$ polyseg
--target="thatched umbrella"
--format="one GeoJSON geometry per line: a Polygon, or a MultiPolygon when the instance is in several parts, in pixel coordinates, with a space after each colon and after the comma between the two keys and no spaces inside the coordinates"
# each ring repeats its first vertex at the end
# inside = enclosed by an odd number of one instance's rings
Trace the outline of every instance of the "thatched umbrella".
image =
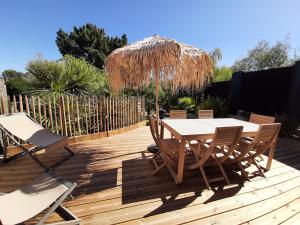
{"type": "Polygon", "coordinates": [[[158,101],[159,85],[161,83],[170,83],[175,91],[180,88],[201,88],[207,83],[208,83],[212,75],[212,70],[213,66],[210,57],[203,51],[194,47],[180,43],[174,40],[155,35],[153,36],[115,50],[107,57],[106,65],[106,69],[109,75],[111,87],[114,91],[119,91],[123,85],[130,87],[141,87],[148,84],[151,78],[154,78],[156,83],[156,110],[157,116],[159,111],[158,101]]]}

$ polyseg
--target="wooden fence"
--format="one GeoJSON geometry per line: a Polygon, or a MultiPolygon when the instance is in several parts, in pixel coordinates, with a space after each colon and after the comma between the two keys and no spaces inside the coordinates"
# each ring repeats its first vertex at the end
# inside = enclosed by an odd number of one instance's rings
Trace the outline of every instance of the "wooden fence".
{"type": "Polygon", "coordinates": [[[11,98],[6,99],[1,95],[1,105],[0,113],[2,114],[6,113],[25,112],[36,121],[51,131],[69,137],[96,133],[118,129],[132,125],[144,120],[145,114],[145,101],[144,97],[115,97],[93,96],[65,96],[67,95],[44,97],[46,96],[13,96],[12,100],[11,98]]]}

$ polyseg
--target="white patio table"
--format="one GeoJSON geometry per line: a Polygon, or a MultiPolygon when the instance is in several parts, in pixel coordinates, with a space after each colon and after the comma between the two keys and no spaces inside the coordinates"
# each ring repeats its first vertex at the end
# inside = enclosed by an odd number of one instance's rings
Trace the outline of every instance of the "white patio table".
{"type": "MultiPolygon", "coordinates": [[[[230,118],[218,118],[214,119],[163,119],[161,122],[161,136],[163,137],[165,127],[176,139],[180,141],[180,147],[178,161],[178,167],[176,173],[169,165],[168,168],[176,183],[179,184],[183,182],[184,161],[185,155],[186,143],[193,140],[203,140],[212,139],[215,131],[215,127],[241,126],[243,127],[242,137],[254,137],[258,130],[259,125],[252,123],[236,119],[230,118]]],[[[269,156],[266,168],[268,170],[270,169],[272,160],[274,153],[276,145],[276,140],[272,147],[269,151],[269,156]]]]}

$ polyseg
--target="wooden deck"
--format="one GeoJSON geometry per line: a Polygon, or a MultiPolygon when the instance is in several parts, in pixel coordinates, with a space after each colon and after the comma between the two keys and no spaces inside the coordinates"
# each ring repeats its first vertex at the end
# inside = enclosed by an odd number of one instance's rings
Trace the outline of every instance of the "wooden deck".
{"type": "MultiPolygon", "coordinates": [[[[207,190],[200,175],[200,171],[185,171],[183,184],[177,186],[166,170],[155,176],[151,175],[153,168],[142,155],[148,144],[153,142],[148,127],[142,127],[126,133],[85,143],[77,144],[72,147],[76,155],[55,170],[57,174],[63,176],[71,181],[78,183],[78,187],[74,193],[74,199],[67,201],[64,205],[68,208],[82,220],[82,224],[169,224],[246,224],[299,224],[300,218],[300,145],[283,140],[279,142],[271,170],[266,173],[267,179],[259,176],[253,178],[251,182],[244,181],[239,174],[231,168],[227,168],[232,185],[228,186],[223,182],[213,184],[215,191],[207,190]]],[[[0,166],[0,192],[8,192],[16,189],[23,184],[28,182],[42,171],[30,158],[23,158],[8,164],[0,166]]],[[[43,160],[50,164],[62,157],[62,151],[56,151],[46,157],[42,155],[43,160]]],[[[218,171],[213,168],[207,168],[208,175],[214,176],[218,171]]],[[[60,220],[54,214],[50,221],[60,220]]],[[[34,222],[35,218],[27,224],[34,222]]],[[[188,158],[187,163],[192,160],[188,158]]],[[[262,163],[266,163],[265,159],[262,163]]]]}

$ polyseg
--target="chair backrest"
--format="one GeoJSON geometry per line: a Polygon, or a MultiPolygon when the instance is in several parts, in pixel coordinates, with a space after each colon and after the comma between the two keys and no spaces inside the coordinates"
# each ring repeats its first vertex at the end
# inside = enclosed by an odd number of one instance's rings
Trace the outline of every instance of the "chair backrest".
{"type": "Polygon", "coordinates": [[[56,179],[46,173],[43,173],[36,178],[30,183],[26,185],[20,189],[8,194],[0,196],[0,217],[3,224],[18,224],[26,221],[40,213],[45,209],[46,209],[56,202],[59,206],[62,202],[72,191],[76,186],[76,184],[66,184],[62,183],[56,179]]]}
{"type": "Polygon", "coordinates": [[[281,124],[279,123],[273,123],[271,124],[261,124],[258,131],[257,135],[254,138],[252,144],[253,145],[252,147],[256,149],[256,153],[254,154],[258,155],[263,153],[269,149],[271,145],[277,138],[280,130],[281,124]]]}
{"type": "Polygon", "coordinates": [[[249,122],[259,124],[266,124],[273,123],[275,122],[275,118],[273,117],[261,115],[252,113],[250,116],[249,122]]]}
{"type": "Polygon", "coordinates": [[[150,128],[151,134],[157,146],[161,145],[160,144],[159,139],[160,138],[159,135],[158,121],[156,115],[151,115],[149,118],[150,128]]]}
{"type": "Polygon", "coordinates": [[[210,119],[214,118],[214,111],[212,110],[199,110],[198,113],[198,118],[201,119],[210,119]]]}
{"type": "Polygon", "coordinates": [[[231,127],[220,127],[216,128],[212,142],[209,144],[208,151],[206,151],[204,155],[203,155],[200,163],[204,163],[215,150],[217,148],[223,148],[225,151],[223,157],[219,158],[220,162],[224,162],[232,153],[235,149],[240,139],[240,138],[243,128],[242,126],[233,126],[231,127]]]}
{"type": "Polygon", "coordinates": [[[173,119],[186,119],[187,117],[187,115],[186,110],[170,110],[170,118],[173,119]]]}

